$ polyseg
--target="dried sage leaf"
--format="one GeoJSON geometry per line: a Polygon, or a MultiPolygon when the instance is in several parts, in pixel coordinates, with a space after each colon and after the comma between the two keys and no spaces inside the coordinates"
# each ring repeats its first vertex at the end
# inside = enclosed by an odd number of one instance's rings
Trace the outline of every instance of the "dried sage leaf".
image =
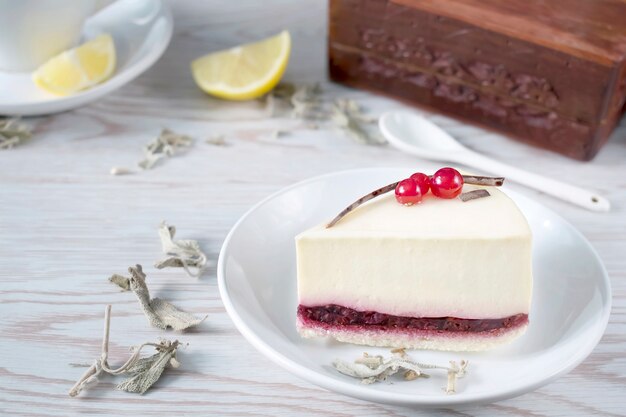
{"type": "Polygon", "coordinates": [[[216,135],[210,137],[205,140],[205,143],[216,146],[220,146],[224,147],[229,145],[226,141],[224,135],[216,135]]]}
{"type": "Polygon", "coordinates": [[[322,89],[318,83],[311,85],[307,85],[297,86],[294,91],[289,100],[292,107],[292,116],[295,118],[310,120],[321,119],[327,118],[321,98],[322,89]]]}
{"type": "Polygon", "coordinates": [[[150,306],[158,319],[155,324],[159,327],[165,329],[169,327],[175,330],[183,330],[197,325],[206,319],[207,315],[202,318],[197,318],[192,314],[182,311],[167,301],[159,298],[153,298],[150,302],[150,306]]]}
{"type": "Polygon", "coordinates": [[[162,269],[168,267],[184,267],[184,265],[181,259],[175,258],[168,258],[163,260],[155,262],[154,266],[158,269],[162,269]]]}
{"type": "Polygon", "coordinates": [[[428,376],[425,374],[415,372],[417,371],[412,370],[408,370],[404,372],[403,376],[405,380],[409,381],[414,380],[421,376],[428,376]]]}
{"type": "Polygon", "coordinates": [[[335,105],[344,111],[351,115],[352,118],[359,122],[366,124],[371,124],[376,123],[378,119],[375,117],[369,116],[364,113],[362,108],[360,104],[354,99],[349,99],[342,98],[335,100],[335,105]]]}
{"type": "Polygon", "coordinates": [[[158,161],[164,158],[172,156],[179,152],[181,149],[185,149],[190,147],[193,141],[191,137],[182,134],[178,134],[168,129],[163,129],[157,138],[144,147],[144,158],[137,164],[142,170],[152,169],[158,161]]]}
{"type": "Polygon", "coordinates": [[[32,136],[32,132],[30,126],[20,122],[20,118],[7,118],[5,119],[0,119],[0,149],[10,149],[26,140],[30,139],[32,136]]]}
{"type": "Polygon", "coordinates": [[[178,368],[179,365],[176,359],[177,348],[179,343],[178,341],[171,342],[167,341],[157,348],[157,352],[151,356],[139,359],[135,363],[126,370],[125,374],[131,375],[130,377],[118,385],[116,389],[128,392],[143,394],[158,380],[168,364],[178,368]]]}
{"type": "Polygon", "coordinates": [[[294,84],[284,82],[279,84],[262,99],[265,104],[265,112],[267,117],[271,118],[277,116],[278,104],[281,103],[289,103],[292,97],[295,92],[296,88],[294,84]]]}
{"type": "Polygon", "coordinates": [[[266,111],[270,117],[276,116],[277,102],[287,102],[291,107],[292,117],[309,122],[306,126],[311,129],[315,129],[319,127],[318,123],[309,123],[313,121],[324,123],[328,121],[332,121],[351,137],[360,143],[371,145],[381,145],[387,142],[376,130],[366,128],[369,125],[376,122],[377,118],[366,115],[357,101],[350,99],[338,99],[331,103],[323,100],[322,91],[318,83],[311,85],[300,85],[286,84],[278,86],[265,97],[266,111]]]}
{"type": "Polygon", "coordinates": [[[439,369],[447,371],[448,376],[447,385],[445,389],[447,394],[452,394],[456,392],[456,385],[457,379],[463,377],[466,373],[468,362],[463,360],[458,364],[454,361],[450,361],[450,367],[420,363],[415,361],[407,355],[404,349],[394,349],[391,356],[387,358],[380,356],[371,356],[366,353],[352,363],[337,359],[332,363],[337,371],[345,375],[361,379],[362,384],[369,384],[385,380],[390,376],[402,371],[405,380],[413,380],[419,377],[427,377],[430,376],[423,371],[426,369],[439,369]]]}
{"type": "Polygon", "coordinates": [[[271,131],[269,135],[268,135],[270,139],[275,140],[276,140],[289,134],[289,131],[283,130],[275,130],[271,131]]]}
{"type": "Polygon", "coordinates": [[[166,301],[159,298],[150,298],[149,290],[145,281],[146,276],[143,272],[140,264],[133,267],[129,267],[130,276],[130,288],[138,299],[146,317],[152,326],[164,329],[171,328],[175,330],[183,330],[197,325],[206,319],[207,315],[202,318],[198,318],[191,314],[183,311],[166,301]]]}
{"type": "Polygon", "coordinates": [[[178,367],[179,363],[176,358],[177,350],[180,344],[177,340],[173,341],[163,340],[158,343],[151,343],[147,342],[134,348],[131,356],[124,364],[117,368],[111,368],[108,363],[108,351],[110,327],[111,306],[109,304],[105,310],[105,320],[101,354],[70,390],[69,395],[73,397],[77,395],[90,384],[97,382],[98,376],[104,372],[113,375],[129,374],[130,378],[120,384],[117,388],[130,392],[143,393],[157,381],[168,364],[174,367],[178,367]],[[155,347],[157,353],[147,358],[140,358],[142,348],[149,346],[155,347]]]}
{"type": "Polygon", "coordinates": [[[285,82],[281,82],[271,91],[271,95],[276,98],[286,100],[290,100],[295,93],[297,89],[293,83],[285,82]]]}
{"type": "Polygon", "coordinates": [[[127,277],[117,274],[113,274],[109,279],[110,282],[118,286],[124,291],[130,291],[130,279],[127,277]]]}
{"type": "Polygon", "coordinates": [[[159,235],[162,246],[162,250],[168,258],[156,262],[154,266],[159,269],[167,267],[182,267],[189,276],[194,277],[198,277],[202,274],[207,262],[207,257],[202,251],[197,241],[193,240],[173,240],[176,230],[174,226],[169,226],[164,220],[159,227],[159,235]],[[191,271],[192,267],[196,271],[191,271]]]}
{"type": "Polygon", "coordinates": [[[331,117],[335,124],[341,128],[351,137],[358,142],[370,145],[381,145],[387,142],[378,134],[369,132],[363,125],[372,122],[364,116],[359,105],[354,100],[342,99],[337,99],[333,104],[331,117]]]}

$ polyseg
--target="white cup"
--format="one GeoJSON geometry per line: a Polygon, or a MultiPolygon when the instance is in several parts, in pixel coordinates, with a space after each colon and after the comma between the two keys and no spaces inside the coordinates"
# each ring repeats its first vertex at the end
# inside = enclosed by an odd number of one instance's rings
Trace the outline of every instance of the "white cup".
{"type": "Polygon", "coordinates": [[[98,0],[0,0],[0,71],[32,71],[51,57],[76,45],[80,38],[85,20],[111,1],[98,0]]]}

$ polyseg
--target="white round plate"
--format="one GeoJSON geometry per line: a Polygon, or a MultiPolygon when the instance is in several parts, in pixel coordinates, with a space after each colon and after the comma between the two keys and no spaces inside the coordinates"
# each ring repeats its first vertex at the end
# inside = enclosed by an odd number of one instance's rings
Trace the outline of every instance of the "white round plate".
{"type": "Polygon", "coordinates": [[[32,82],[31,73],[0,72],[0,115],[32,116],[55,113],[72,109],[93,101],[113,91],[129,82],[149,68],[162,55],[168,44],[172,35],[173,27],[172,17],[168,7],[162,0],[118,0],[86,21],[83,31],[83,39],[90,39],[101,33],[109,33],[113,36],[117,53],[117,67],[112,77],[103,83],[92,88],[69,96],[57,96],[40,89],[32,82]]]}
{"type": "Polygon", "coordinates": [[[241,333],[260,351],[281,366],[302,378],[327,389],[365,400],[400,405],[435,407],[498,401],[536,389],[573,369],[591,352],[601,338],[609,319],[611,294],[608,276],[596,252],[578,231],[555,213],[538,203],[511,191],[507,191],[527,217],[533,233],[533,261],[534,285],[530,324],[526,333],[510,345],[482,353],[419,351],[410,351],[411,356],[421,362],[447,365],[449,360],[466,359],[470,362],[467,375],[459,381],[456,395],[446,395],[442,389],[447,381],[445,373],[431,372],[431,379],[419,379],[409,382],[393,378],[385,382],[365,385],[334,370],[331,365],[334,359],[354,360],[364,353],[389,355],[388,349],[345,344],[323,339],[300,339],[295,327],[296,299],[295,234],[329,219],[354,200],[378,187],[408,176],[414,170],[393,168],[346,171],[314,178],[294,185],[276,193],[255,206],[238,221],[225,240],[218,262],[218,280],[221,296],[227,311],[241,333]]]}

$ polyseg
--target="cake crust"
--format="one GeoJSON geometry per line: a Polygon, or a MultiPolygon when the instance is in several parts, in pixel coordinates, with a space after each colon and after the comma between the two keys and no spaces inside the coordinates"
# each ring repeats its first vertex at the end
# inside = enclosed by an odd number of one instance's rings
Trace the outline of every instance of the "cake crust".
{"type": "Polygon", "coordinates": [[[348,326],[332,325],[304,320],[298,315],[297,322],[297,331],[303,338],[330,337],[341,342],[363,345],[384,347],[414,349],[449,351],[484,351],[509,343],[524,333],[528,325],[527,321],[518,326],[486,332],[459,332],[416,330],[391,330],[383,331],[362,327],[355,329],[348,326]]]}

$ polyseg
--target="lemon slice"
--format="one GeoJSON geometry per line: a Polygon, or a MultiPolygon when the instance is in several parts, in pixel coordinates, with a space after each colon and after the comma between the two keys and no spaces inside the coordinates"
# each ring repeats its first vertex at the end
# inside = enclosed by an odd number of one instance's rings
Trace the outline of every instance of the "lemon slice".
{"type": "Polygon", "coordinates": [[[277,35],[258,42],[243,45],[226,50],[220,51],[198,58],[191,63],[191,70],[195,81],[200,88],[207,93],[221,98],[233,100],[245,100],[257,98],[270,91],[280,80],[287,66],[291,48],[290,32],[284,31],[277,35]]]}
{"type": "Polygon", "coordinates": [[[58,95],[68,95],[91,87],[109,78],[115,69],[116,61],[115,46],[112,37],[108,34],[103,34],[75,48],[66,51],[52,58],[40,66],[33,74],[33,80],[38,87],[58,95]]]}

